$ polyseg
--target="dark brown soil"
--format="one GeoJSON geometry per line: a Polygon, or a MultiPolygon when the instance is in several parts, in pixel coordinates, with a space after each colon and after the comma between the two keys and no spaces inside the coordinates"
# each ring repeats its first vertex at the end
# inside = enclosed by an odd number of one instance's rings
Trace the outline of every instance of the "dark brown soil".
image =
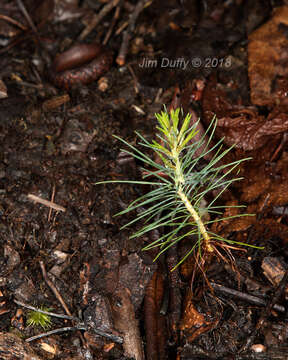
{"type": "Polygon", "coordinates": [[[190,359],[288,359],[287,326],[288,146],[287,20],[288,8],[286,1],[151,1],[122,1],[118,2],[119,17],[113,8],[84,39],[78,36],[109,1],[56,2],[52,0],[15,2],[4,0],[0,6],[0,190],[0,359],[135,359],[139,360],[190,359]],[[193,255],[171,276],[170,267],[189,250],[190,240],[184,241],[154,263],[155,252],[142,252],[142,247],[161,235],[155,231],[135,240],[128,238],[142,225],[137,223],[121,230],[134,215],[113,216],[150,189],[140,185],[94,184],[106,180],[141,180],[141,163],[123,153],[121,143],[113,135],[118,136],[135,145],[137,131],[151,141],[155,135],[155,114],[164,108],[181,106],[196,118],[200,117],[203,128],[207,127],[215,114],[219,120],[214,141],[225,136],[224,146],[236,145],[226,160],[253,157],[239,168],[243,180],[223,194],[220,201],[227,216],[236,215],[228,206],[244,204],[253,216],[231,219],[212,226],[212,230],[227,238],[264,248],[231,249],[232,255],[227,262],[212,257],[206,264],[204,275],[197,269],[193,255]],[[102,43],[110,29],[111,35],[102,51],[113,51],[113,64],[96,80],[86,85],[78,83],[71,87],[59,88],[52,82],[51,69],[56,55],[78,43],[102,43]],[[52,318],[51,329],[28,326],[29,312],[24,305],[51,308],[54,313],[70,315],[73,319],[52,318]],[[46,336],[27,343],[26,339],[45,331],[71,326],[72,330],[46,336]],[[126,31],[130,36],[126,52],[122,47],[126,31]],[[42,204],[41,199],[51,201],[59,209],[42,204]],[[32,25],[24,14],[21,4],[26,8],[32,25]],[[31,199],[31,195],[37,196],[41,201],[31,199]],[[11,19],[21,24],[12,24],[11,19]]]}

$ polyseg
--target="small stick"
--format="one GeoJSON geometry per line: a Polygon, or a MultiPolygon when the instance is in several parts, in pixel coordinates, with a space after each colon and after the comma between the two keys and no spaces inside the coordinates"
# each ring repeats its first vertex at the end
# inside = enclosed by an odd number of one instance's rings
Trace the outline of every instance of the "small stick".
{"type": "Polygon", "coordinates": [[[24,81],[21,81],[21,86],[24,86],[37,89],[38,90],[39,90],[43,89],[43,85],[41,84],[35,84],[24,81]]]}
{"type": "Polygon", "coordinates": [[[163,88],[159,88],[156,95],[154,100],[153,103],[162,103],[160,100],[161,97],[163,92],[163,88]]]}
{"type": "Polygon", "coordinates": [[[137,78],[130,64],[127,65],[127,66],[132,76],[134,84],[134,90],[136,94],[139,94],[139,83],[137,78]]]}
{"type": "MultiPolygon", "coordinates": [[[[43,333],[36,335],[26,339],[25,341],[28,342],[34,341],[34,340],[38,339],[54,334],[67,331],[75,331],[82,330],[82,328],[83,327],[62,327],[64,328],[60,328],[56,329],[43,333]]],[[[83,329],[84,330],[85,330],[85,326],[83,329]]]]}
{"type": "MultiPolygon", "coordinates": [[[[52,330],[45,333],[39,334],[32,337],[28,338],[24,341],[29,342],[30,342],[35,340],[41,338],[54,334],[67,331],[87,330],[84,324],[80,324],[74,327],[65,327],[52,330]]],[[[123,342],[123,338],[119,336],[113,334],[107,333],[101,330],[97,329],[93,329],[93,330],[97,335],[105,337],[112,341],[116,343],[122,344],[123,342]]]]}
{"type": "Polygon", "coordinates": [[[80,321],[77,317],[70,316],[63,314],[59,314],[47,311],[42,310],[30,305],[24,303],[20,301],[14,299],[14,303],[15,303],[18,305],[33,311],[37,311],[37,312],[45,314],[50,316],[64,319],[68,320],[72,320],[77,322],[81,322],[80,321]]]}
{"type": "Polygon", "coordinates": [[[28,23],[35,34],[39,34],[38,33],[37,29],[32,19],[26,9],[22,1],[23,0],[16,0],[19,8],[22,12],[28,23]]]}
{"type": "Polygon", "coordinates": [[[105,45],[107,44],[110,37],[115,26],[116,22],[119,18],[121,6],[118,5],[115,10],[114,16],[109,28],[109,29],[103,41],[103,45],[105,45]]]}
{"type": "Polygon", "coordinates": [[[55,209],[53,210],[61,211],[65,212],[66,210],[67,209],[55,203],[41,198],[37,196],[32,194],[28,194],[28,199],[35,201],[37,203],[39,203],[51,208],[55,209]]]}
{"type": "Polygon", "coordinates": [[[275,151],[272,156],[270,160],[270,162],[276,161],[275,160],[277,157],[279,153],[285,144],[287,140],[287,132],[285,132],[282,137],[282,139],[280,143],[275,151]]]}
{"type": "MultiPolygon", "coordinates": [[[[39,262],[42,272],[43,277],[45,281],[52,291],[57,299],[60,303],[64,309],[67,315],[72,316],[72,315],[69,309],[63,299],[61,295],[53,283],[48,277],[45,267],[44,263],[41,261],[39,261],[39,262]]],[[[82,342],[86,349],[90,354],[89,345],[85,340],[81,332],[79,332],[79,336],[82,342]]],[[[79,330],[76,326],[75,330],[79,330]]],[[[52,332],[48,332],[48,335],[52,334],[50,333],[52,332]]],[[[44,336],[47,336],[47,332],[46,335],[44,336]]]]}
{"type": "Polygon", "coordinates": [[[120,0],[112,0],[102,8],[100,12],[94,16],[88,25],[81,33],[78,38],[79,41],[83,41],[105,16],[116,6],[117,6],[120,0]]]}
{"type": "MultiPolygon", "coordinates": [[[[243,300],[256,305],[259,306],[266,306],[267,302],[264,300],[258,297],[241,292],[221,285],[214,283],[210,282],[211,287],[216,291],[220,292],[224,294],[236,297],[241,300],[243,300]]],[[[285,312],[285,308],[283,306],[276,304],[274,304],[273,308],[277,311],[281,312],[285,312]]]]}
{"type": "Polygon", "coordinates": [[[115,32],[116,37],[117,36],[122,33],[123,30],[128,26],[128,22],[125,22],[121,25],[120,26],[115,32]]]}
{"type": "Polygon", "coordinates": [[[124,34],[123,32],[123,38],[119,52],[116,61],[119,66],[123,66],[125,63],[126,58],[128,50],[128,46],[131,38],[131,36],[128,30],[125,30],[124,34]]]}
{"type": "Polygon", "coordinates": [[[131,34],[134,32],[135,26],[136,21],[142,10],[144,9],[146,1],[144,0],[139,0],[135,7],[133,12],[130,17],[128,28],[124,31],[122,43],[116,61],[118,65],[123,66],[125,63],[125,61],[128,50],[129,43],[131,38],[131,34]]]}
{"type": "Polygon", "coordinates": [[[4,20],[20,28],[21,30],[26,31],[27,29],[28,28],[16,20],[12,18],[2,14],[0,14],[0,19],[4,20]]]}
{"type": "MultiPolygon", "coordinates": [[[[54,203],[55,194],[55,190],[56,188],[54,184],[53,186],[51,198],[51,202],[54,203]]],[[[48,222],[50,222],[52,211],[52,207],[50,207],[48,215],[48,222]]]]}
{"type": "Polygon", "coordinates": [[[72,315],[69,309],[65,303],[61,295],[55,286],[52,282],[48,277],[43,261],[39,261],[39,262],[42,272],[43,277],[45,281],[52,291],[62,306],[66,313],[67,314],[70,316],[72,316],[72,315]]]}

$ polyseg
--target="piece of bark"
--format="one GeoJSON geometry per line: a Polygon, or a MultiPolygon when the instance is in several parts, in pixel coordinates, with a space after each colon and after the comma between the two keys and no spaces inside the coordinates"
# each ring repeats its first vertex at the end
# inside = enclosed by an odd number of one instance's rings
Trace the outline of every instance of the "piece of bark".
{"type": "Polygon", "coordinates": [[[265,257],[262,262],[261,267],[263,271],[265,276],[275,287],[278,286],[284,275],[287,267],[287,263],[286,265],[285,262],[280,259],[276,257],[265,257]]]}
{"type": "Polygon", "coordinates": [[[146,287],[150,280],[156,268],[156,264],[154,263],[147,265],[143,260],[138,254],[135,253],[127,255],[126,262],[121,264],[119,270],[119,282],[121,286],[125,287],[130,290],[131,295],[131,299],[136,311],[138,310],[142,303],[144,298],[145,292],[146,287]]]}
{"type": "Polygon", "coordinates": [[[140,336],[138,319],[136,319],[135,312],[133,304],[131,300],[131,296],[130,291],[126,288],[119,286],[114,293],[110,300],[111,309],[114,322],[114,327],[122,334],[124,342],[123,344],[123,348],[126,356],[130,358],[135,358],[135,360],[144,360],[144,355],[142,341],[140,336]]]}
{"type": "Polygon", "coordinates": [[[179,267],[173,269],[179,262],[177,250],[175,246],[168,248],[167,254],[166,261],[168,269],[170,294],[169,303],[169,319],[171,336],[176,344],[178,341],[178,335],[179,329],[178,327],[181,316],[181,312],[182,298],[181,294],[180,289],[181,282],[179,272],[179,267]]]}
{"type": "Polygon", "coordinates": [[[11,333],[5,333],[1,332],[0,335],[0,356],[1,360],[41,360],[41,358],[35,354],[30,345],[29,345],[24,341],[17,336],[11,333]]]}
{"type": "Polygon", "coordinates": [[[164,316],[160,312],[161,304],[162,306],[164,287],[164,281],[163,276],[159,268],[154,274],[152,278],[147,286],[144,301],[144,319],[145,323],[146,343],[146,356],[147,360],[160,360],[168,358],[165,352],[166,335],[165,337],[166,330],[164,316]]]}

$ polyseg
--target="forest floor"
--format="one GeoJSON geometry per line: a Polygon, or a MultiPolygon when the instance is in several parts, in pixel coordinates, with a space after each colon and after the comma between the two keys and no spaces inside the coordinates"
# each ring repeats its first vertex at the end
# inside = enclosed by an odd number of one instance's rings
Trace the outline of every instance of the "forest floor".
{"type": "Polygon", "coordinates": [[[288,237],[288,80],[288,1],[159,1],[102,0],[98,1],[4,1],[0,5],[0,329],[0,359],[134,359],[140,360],[189,359],[288,359],[287,289],[288,237]],[[231,249],[231,256],[220,249],[220,256],[207,259],[204,274],[197,264],[197,257],[192,255],[173,272],[169,271],[189,249],[195,239],[185,239],[154,262],[155,251],[142,251],[143,247],[163,235],[161,228],[136,239],[129,238],[142,225],[137,223],[120,230],[134,215],[113,216],[150,189],[140,185],[109,184],[95,185],[101,180],[142,180],[141,163],[123,152],[123,145],[113,135],[118,136],[137,147],[135,130],[151,141],[155,136],[156,114],[163,110],[164,104],[168,109],[180,107],[194,119],[200,118],[202,128],[206,129],[215,115],[218,120],[213,142],[224,137],[224,148],[235,145],[226,157],[229,162],[250,157],[239,168],[241,179],[219,197],[225,216],[238,215],[242,212],[253,214],[212,224],[212,230],[223,237],[255,246],[231,249]],[[48,309],[65,317],[42,318],[26,306],[48,309]],[[81,44],[103,44],[91,56],[81,44]],[[67,328],[58,333],[44,334],[60,328],[67,328]],[[245,204],[246,209],[231,207],[245,204]],[[44,333],[43,337],[30,339],[44,333]]]}

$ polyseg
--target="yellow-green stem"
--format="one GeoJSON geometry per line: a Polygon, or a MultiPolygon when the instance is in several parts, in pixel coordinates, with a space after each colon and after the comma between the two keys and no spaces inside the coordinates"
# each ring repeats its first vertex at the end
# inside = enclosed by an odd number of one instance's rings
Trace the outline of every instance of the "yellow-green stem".
{"type": "Polygon", "coordinates": [[[183,190],[183,184],[185,184],[185,180],[184,175],[182,169],[182,165],[180,157],[181,148],[178,148],[178,142],[174,143],[170,141],[171,152],[173,160],[175,167],[175,186],[177,190],[177,193],[183,202],[186,208],[196,223],[202,235],[204,243],[204,246],[207,251],[211,253],[215,250],[213,248],[211,245],[210,238],[202,221],[200,217],[185,194],[183,190]]]}
{"type": "Polygon", "coordinates": [[[202,235],[204,240],[205,249],[209,252],[214,252],[213,248],[210,243],[210,238],[202,221],[198,214],[193,207],[191,203],[185,194],[182,189],[180,186],[177,193],[185,205],[187,209],[197,224],[202,235]]]}

